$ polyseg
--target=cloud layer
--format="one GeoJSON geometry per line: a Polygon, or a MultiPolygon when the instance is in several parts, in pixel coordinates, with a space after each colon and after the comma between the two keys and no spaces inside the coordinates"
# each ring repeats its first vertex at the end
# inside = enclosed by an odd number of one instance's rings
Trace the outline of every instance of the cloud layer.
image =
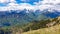
{"type": "MultiPolygon", "coordinates": [[[[48,11],[57,10],[59,11],[60,9],[60,0],[45,0],[37,2],[34,2],[35,5],[32,5],[28,3],[23,3],[17,4],[15,0],[0,0],[0,3],[8,3],[7,6],[1,7],[0,6],[0,11],[13,10],[21,10],[25,9],[30,10],[37,10],[38,9],[42,11],[46,9],[48,9],[48,11]]],[[[27,0],[20,0],[25,2],[27,0]]],[[[30,0],[28,0],[28,1],[29,1],[30,0]]]]}
{"type": "Polygon", "coordinates": [[[11,0],[0,0],[0,3],[7,3],[11,0]]]}

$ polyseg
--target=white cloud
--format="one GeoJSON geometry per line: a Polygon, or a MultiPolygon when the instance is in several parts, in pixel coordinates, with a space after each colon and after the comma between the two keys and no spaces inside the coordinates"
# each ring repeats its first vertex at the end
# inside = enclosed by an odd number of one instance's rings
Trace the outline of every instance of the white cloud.
{"type": "Polygon", "coordinates": [[[7,3],[11,0],[0,0],[0,3],[7,3]]]}
{"type": "Polygon", "coordinates": [[[44,1],[34,2],[34,4],[38,5],[40,10],[42,11],[46,9],[49,9],[49,11],[52,10],[58,10],[59,12],[60,8],[60,0],[42,0],[44,1]]]}
{"type": "Polygon", "coordinates": [[[30,10],[34,10],[38,9],[37,6],[33,6],[27,3],[22,3],[18,4],[14,3],[9,3],[7,6],[3,7],[0,8],[0,11],[12,10],[21,10],[25,9],[30,10]]]}
{"type": "Polygon", "coordinates": [[[14,0],[0,0],[0,3],[4,3],[2,4],[6,3],[17,2],[14,0]]]}
{"type": "Polygon", "coordinates": [[[37,2],[40,4],[44,4],[44,5],[48,4],[52,5],[53,4],[54,5],[60,3],[60,0],[45,0],[37,2]]]}
{"type": "Polygon", "coordinates": [[[11,0],[9,1],[15,3],[17,1],[13,0],[11,0]]]}
{"type": "MultiPolygon", "coordinates": [[[[36,6],[32,6],[31,4],[27,3],[23,3],[17,4],[15,0],[9,0],[10,3],[8,4],[6,5],[8,6],[0,7],[0,11],[12,10],[21,10],[25,9],[29,10],[33,9],[32,10],[38,9],[34,7],[36,6]]],[[[4,3],[7,1],[0,0],[4,3]]]]}
{"type": "MultiPolygon", "coordinates": [[[[33,3],[37,5],[32,5],[28,3],[23,3],[17,4],[15,0],[10,0],[10,2],[7,6],[3,7],[0,7],[0,11],[13,10],[21,10],[25,9],[30,10],[35,10],[40,9],[42,11],[46,9],[50,9],[48,11],[52,12],[50,11],[54,10],[58,10],[59,12],[60,8],[60,5],[57,4],[60,4],[60,1],[58,0],[45,0],[37,2],[35,2],[33,3]]],[[[23,1],[25,0],[21,0],[23,1]]]]}

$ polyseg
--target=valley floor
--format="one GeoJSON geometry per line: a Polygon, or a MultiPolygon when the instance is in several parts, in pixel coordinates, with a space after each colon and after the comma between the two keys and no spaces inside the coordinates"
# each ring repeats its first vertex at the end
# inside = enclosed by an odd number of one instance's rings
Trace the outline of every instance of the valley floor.
{"type": "Polygon", "coordinates": [[[44,28],[36,30],[34,30],[22,33],[23,34],[60,34],[60,24],[58,25],[56,25],[48,28],[44,28]]]}

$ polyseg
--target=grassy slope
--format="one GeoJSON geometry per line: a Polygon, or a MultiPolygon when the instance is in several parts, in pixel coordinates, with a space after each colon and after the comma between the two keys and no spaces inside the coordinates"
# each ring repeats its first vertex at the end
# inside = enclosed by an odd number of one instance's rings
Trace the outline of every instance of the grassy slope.
{"type": "Polygon", "coordinates": [[[51,26],[53,27],[46,28],[35,30],[29,31],[21,34],[60,34],[60,23],[59,25],[51,26]]]}

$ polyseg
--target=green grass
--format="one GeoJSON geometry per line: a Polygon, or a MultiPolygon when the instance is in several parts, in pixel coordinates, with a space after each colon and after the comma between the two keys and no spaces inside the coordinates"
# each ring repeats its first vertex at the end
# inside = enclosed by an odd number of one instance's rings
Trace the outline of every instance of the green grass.
{"type": "Polygon", "coordinates": [[[53,26],[48,28],[44,28],[36,30],[34,30],[22,33],[23,34],[60,34],[60,25],[55,25],[57,26],[53,26]]]}

